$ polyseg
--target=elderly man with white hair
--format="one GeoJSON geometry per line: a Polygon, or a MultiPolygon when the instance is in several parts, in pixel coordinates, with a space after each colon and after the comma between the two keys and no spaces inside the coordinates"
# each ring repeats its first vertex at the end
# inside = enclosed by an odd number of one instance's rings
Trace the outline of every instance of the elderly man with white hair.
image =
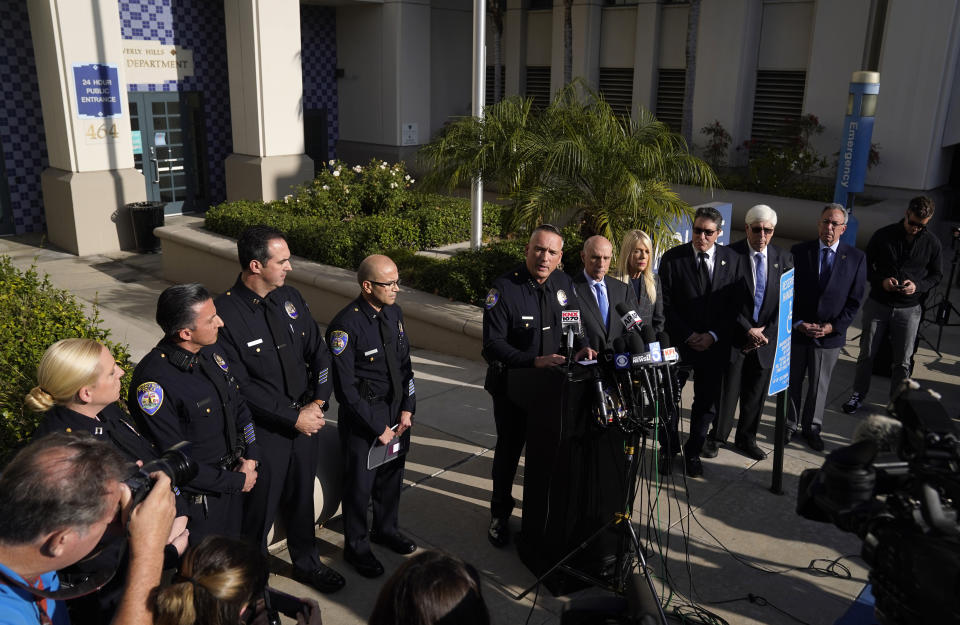
{"type": "Polygon", "coordinates": [[[793,267],[791,253],[770,244],[777,222],[777,214],[770,206],[760,204],[748,209],[745,220],[746,238],[731,245],[731,249],[741,255],[743,295],[730,357],[730,364],[725,378],[718,417],[701,455],[709,457],[717,456],[718,447],[725,443],[732,429],[734,414],[739,399],[740,413],[735,440],[735,449],[755,460],[763,460],[767,454],[755,443],[775,355],[779,315],[779,288],[781,275],[793,267]]]}

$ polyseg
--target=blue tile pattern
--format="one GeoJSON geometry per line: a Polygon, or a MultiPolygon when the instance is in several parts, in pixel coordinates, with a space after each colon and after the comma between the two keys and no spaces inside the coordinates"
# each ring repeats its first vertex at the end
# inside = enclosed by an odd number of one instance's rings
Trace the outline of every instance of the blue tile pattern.
{"type": "Polygon", "coordinates": [[[0,7],[0,82],[8,87],[8,97],[0,98],[0,146],[7,176],[12,216],[16,233],[37,232],[44,230],[44,218],[42,208],[41,175],[48,163],[38,83],[26,2],[1,2],[0,7]]]}
{"type": "Polygon", "coordinates": [[[338,106],[336,72],[336,32],[335,9],[313,5],[301,5],[301,31],[303,78],[303,99],[305,108],[312,109],[326,107],[328,116],[328,131],[329,159],[335,158],[335,148],[338,137],[338,106]]]}

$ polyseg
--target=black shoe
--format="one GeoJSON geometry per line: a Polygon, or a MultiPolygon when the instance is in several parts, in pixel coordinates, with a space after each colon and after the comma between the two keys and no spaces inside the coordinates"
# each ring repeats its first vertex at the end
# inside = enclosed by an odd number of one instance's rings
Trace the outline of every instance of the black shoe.
{"type": "Polygon", "coordinates": [[[704,458],[713,458],[717,457],[718,453],[719,446],[716,440],[711,439],[707,439],[704,444],[703,448],[701,451],[700,456],[704,458]]]}
{"type": "Polygon", "coordinates": [[[864,394],[857,392],[853,392],[850,397],[841,407],[842,411],[847,414],[855,414],[865,399],[864,394]]]}
{"type": "Polygon", "coordinates": [[[370,541],[376,544],[384,545],[396,553],[403,555],[407,555],[416,551],[417,547],[415,543],[406,537],[398,533],[394,535],[381,535],[372,531],[370,534],[370,541]]]}
{"type": "Polygon", "coordinates": [[[344,586],[346,581],[344,577],[335,570],[320,563],[318,567],[312,571],[306,571],[301,569],[295,568],[293,574],[293,579],[303,584],[308,585],[323,593],[329,593],[337,591],[344,586]]]}
{"type": "Polygon", "coordinates": [[[380,576],[384,573],[384,569],[382,565],[372,552],[367,552],[363,554],[357,554],[345,548],[344,555],[345,561],[352,565],[360,575],[369,578],[375,578],[380,576]]]}
{"type": "Polygon", "coordinates": [[[703,468],[702,463],[699,457],[687,457],[685,461],[686,476],[693,478],[699,477],[703,475],[703,468]]]}
{"type": "Polygon", "coordinates": [[[756,461],[763,461],[766,457],[765,452],[755,443],[736,443],[736,448],[745,455],[756,461]]]}
{"type": "Polygon", "coordinates": [[[785,446],[792,442],[797,435],[797,430],[787,429],[784,431],[783,440],[784,446],[785,446]]]}
{"type": "Polygon", "coordinates": [[[657,466],[658,470],[661,475],[668,475],[672,474],[672,469],[673,461],[675,456],[672,454],[666,454],[662,448],[657,455],[657,466]]]}
{"type": "Polygon", "coordinates": [[[510,541],[510,531],[508,519],[503,519],[496,517],[492,517],[487,536],[492,545],[498,548],[505,547],[510,541]]]}
{"type": "Polygon", "coordinates": [[[820,434],[819,430],[804,431],[803,436],[810,448],[818,452],[823,451],[825,446],[820,434]]]}

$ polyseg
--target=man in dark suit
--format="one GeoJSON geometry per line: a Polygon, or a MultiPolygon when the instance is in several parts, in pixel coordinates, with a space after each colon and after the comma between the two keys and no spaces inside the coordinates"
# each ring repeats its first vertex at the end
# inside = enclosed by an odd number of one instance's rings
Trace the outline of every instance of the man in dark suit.
{"type": "Polygon", "coordinates": [[[733,244],[729,248],[741,255],[740,263],[743,283],[741,309],[736,320],[737,329],[733,337],[730,361],[725,378],[720,409],[716,425],[705,444],[703,457],[716,456],[718,446],[725,443],[730,433],[738,400],[740,405],[740,413],[735,440],[735,447],[753,460],[763,460],[766,455],[755,442],[775,358],[778,330],[781,275],[792,268],[792,260],[788,252],[770,244],[777,222],[777,213],[767,205],[756,205],[746,213],[746,238],[733,244]]]}
{"type": "Polygon", "coordinates": [[[846,331],[863,302],[866,282],[866,257],[863,252],[839,240],[845,230],[848,216],[845,208],[839,204],[829,204],[822,211],[818,225],[819,239],[798,244],[791,249],[796,269],[794,300],[790,382],[790,408],[788,416],[786,438],[788,443],[800,427],[809,446],[818,452],[825,447],[821,437],[823,413],[831,376],[841,348],[846,343],[846,331]],[[810,375],[805,400],[802,393],[802,383],[810,375]]]}
{"type": "MultiPolygon", "coordinates": [[[[715,244],[724,223],[721,215],[714,207],[702,206],[695,213],[692,242],[669,249],[661,259],[659,270],[662,285],[667,332],[679,349],[682,361],[692,368],[694,376],[694,397],[690,418],[690,434],[684,446],[686,472],[689,477],[702,476],[703,470],[699,456],[705,443],[707,431],[717,414],[723,375],[729,356],[730,343],[739,309],[742,285],[739,268],[739,255],[727,248],[715,244]]],[[[680,448],[676,422],[668,425],[667,440],[661,440],[660,460],[664,471],[669,471],[672,457],[680,448]]]]}
{"type": "Polygon", "coordinates": [[[637,304],[633,289],[628,284],[607,275],[612,257],[612,244],[604,236],[596,235],[587,239],[581,252],[584,268],[582,272],[573,277],[574,286],[581,308],[581,319],[592,348],[601,352],[612,346],[614,339],[623,336],[624,328],[616,314],[616,305],[624,302],[629,310],[636,310],[637,304]]]}

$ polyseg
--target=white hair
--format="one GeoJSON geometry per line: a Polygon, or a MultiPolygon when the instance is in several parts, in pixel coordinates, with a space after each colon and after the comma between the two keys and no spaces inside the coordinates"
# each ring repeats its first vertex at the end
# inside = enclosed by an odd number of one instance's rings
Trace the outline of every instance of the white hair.
{"type": "Polygon", "coordinates": [[[749,225],[762,221],[769,222],[775,227],[777,224],[777,214],[769,205],[759,204],[752,207],[747,211],[744,224],[749,225]]]}

